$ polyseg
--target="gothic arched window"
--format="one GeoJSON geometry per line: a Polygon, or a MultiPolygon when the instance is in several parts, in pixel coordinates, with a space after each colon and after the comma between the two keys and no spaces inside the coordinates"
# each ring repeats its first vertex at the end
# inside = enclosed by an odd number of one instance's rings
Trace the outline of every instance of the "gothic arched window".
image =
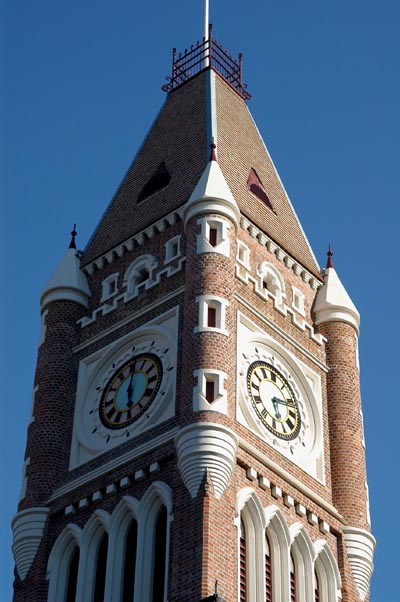
{"type": "Polygon", "coordinates": [[[104,533],[99,543],[97,554],[96,568],[94,588],[94,593],[93,602],[104,602],[105,583],[106,575],[107,560],[108,546],[108,535],[104,533]]]}
{"type": "Polygon", "coordinates": [[[126,535],[124,554],[123,588],[123,593],[122,602],[132,602],[133,599],[135,580],[137,546],[137,524],[136,520],[132,520],[126,535]]]}
{"type": "Polygon", "coordinates": [[[126,271],[124,277],[123,284],[127,289],[128,295],[129,297],[138,295],[140,291],[147,289],[153,282],[153,272],[157,265],[156,259],[152,255],[146,254],[136,258],[130,265],[126,271]]]}
{"type": "Polygon", "coordinates": [[[75,602],[76,596],[77,583],[78,571],[80,552],[78,547],[76,546],[72,553],[68,569],[67,584],[67,590],[66,595],[65,602],[75,602]]]}
{"type": "Polygon", "coordinates": [[[165,577],[166,559],[167,524],[167,511],[164,505],[162,506],[159,512],[155,526],[154,541],[153,581],[153,591],[152,602],[163,602],[164,600],[165,577]]]}

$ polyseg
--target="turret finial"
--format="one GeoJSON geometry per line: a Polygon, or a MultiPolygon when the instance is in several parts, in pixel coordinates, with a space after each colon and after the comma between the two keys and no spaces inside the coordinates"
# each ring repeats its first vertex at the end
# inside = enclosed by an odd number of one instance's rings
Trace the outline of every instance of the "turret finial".
{"type": "Polygon", "coordinates": [[[216,145],[214,142],[214,138],[213,136],[210,146],[211,150],[210,157],[210,161],[217,161],[215,150],[216,149],[216,145]]]}
{"type": "Polygon", "coordinates": [[[332,260],[333,252],[332,254],[330,243],[329,245],[327,254],[328,258],[326,269],[330,268],[334,268],[333,262],[332,260]]]}
{"type": "Polygon", "coordinates": [[[76,224],[74,224],[73,229],[71,232],[71,240],[69,246],[70,249],[76,249],[76,244],[75,240],[77,233],[76,228],[76,224]]]}

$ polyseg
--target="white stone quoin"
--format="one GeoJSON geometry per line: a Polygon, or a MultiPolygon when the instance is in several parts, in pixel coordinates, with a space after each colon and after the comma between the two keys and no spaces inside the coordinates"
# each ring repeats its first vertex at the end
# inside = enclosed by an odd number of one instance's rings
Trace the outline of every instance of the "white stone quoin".
{"type": "Polygon", "coordinates": [[[371,576],[374,568],[373,561],[373,556],[376,543],[375,538],[367,531],[358,528],[345,526],[343,529],[346,548],[349,562],[356,585],[362,601],[365,599],[369,590],[371,576]]]}
{"type": "Polygon", "coordinates": [[[24,580],[31,566],[42,538],[45,524],[49,510],[44,507],[35,507],[19,512],[12,521],[13,539],[12,549],[18,574],[21,580],[24,580]]]}
{"type": "Polygon", "coordinates": [[[235,455],[238,444],[238,438],[230,429],[222,425],[213,423],[194,423],[181,429],[175,439],[178,457],[178,466],[184,483],[192,498],[196,497],[207,470],[210,476],[216,498],[221,498],[228,484],[235,462],[235,455]]]}

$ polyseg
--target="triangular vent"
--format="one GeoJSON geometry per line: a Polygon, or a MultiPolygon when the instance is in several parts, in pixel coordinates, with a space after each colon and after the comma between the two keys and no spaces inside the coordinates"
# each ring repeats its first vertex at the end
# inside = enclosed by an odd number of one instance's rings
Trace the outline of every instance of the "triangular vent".
{"type": "Polygon", "coordinates": [[[248,189],[263,202],[273,211],[275,211],[262,184],[255,170],[251,167],[247,183],[248,189]]]}
{"type": "Polygon", "coordinates": [[[142,189],[138,197],[138,202],[142,201],[164,188],[170,183],[171,176],[166,167],[165,162],[162,162],[155,173],[145,185],[142,189]]]}

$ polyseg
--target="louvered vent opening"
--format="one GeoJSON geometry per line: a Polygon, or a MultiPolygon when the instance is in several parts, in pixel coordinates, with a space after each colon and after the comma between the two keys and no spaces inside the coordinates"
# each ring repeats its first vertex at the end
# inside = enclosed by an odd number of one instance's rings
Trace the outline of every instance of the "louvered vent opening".
{"type": "Polygon", "coordinates": [[[240,540],[240,557],[239,561],[240,565],[239,569],[240,591],[240,602],[246,602],[247,597],[246,594],[247,587],[246,586],[246,544],[245,537],[241,535],[240,540]]]}
{"type": "Polygon", "coordinates": [[[145,185],[141,191],[138,197],[138,202],[142,201],[164,188],[169,184],[171,177],[170,173],[168,171],[164,162],[162,162],[155,173],[145,185]]]}
{"type": "Polygon", "coordinates": [[[265,584],[266,602],[272,602],[273,598],[272,597],[272,581],[271,560],[269,554],[265,554],[265,584]]]}
{"type": "Polygon", "coordinates": [[[251,168],[248,179],[247,184],[249,190],[256,196],[274,212],[274,208],[268,196],[258,175],[255,170],[251,168]]]}

